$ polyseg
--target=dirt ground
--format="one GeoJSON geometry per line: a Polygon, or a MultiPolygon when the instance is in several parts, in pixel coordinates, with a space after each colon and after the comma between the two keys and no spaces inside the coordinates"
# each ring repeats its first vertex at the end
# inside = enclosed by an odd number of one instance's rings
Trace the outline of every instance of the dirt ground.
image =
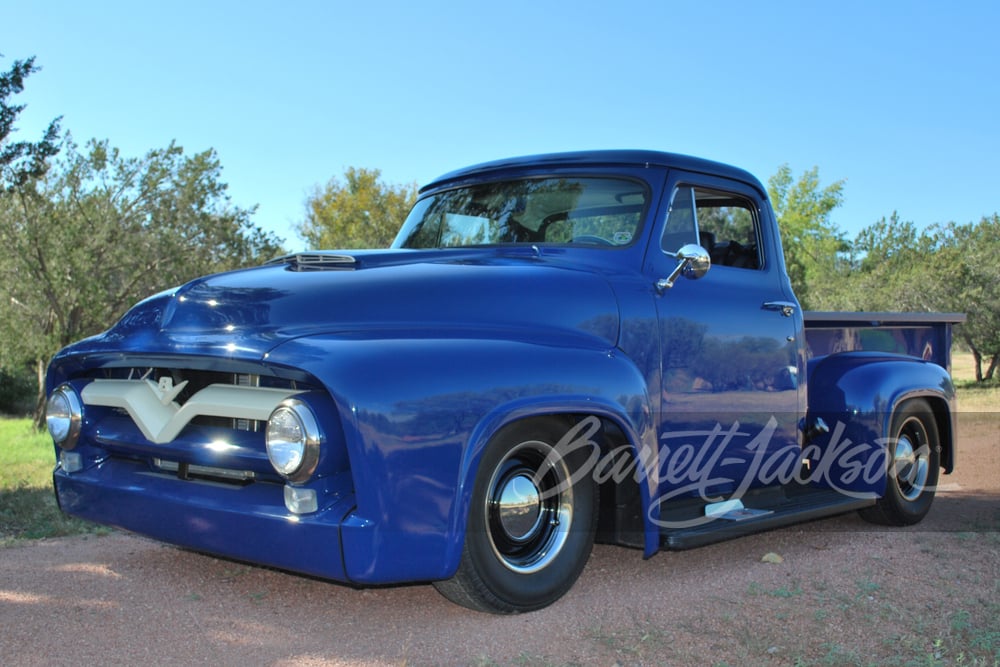
{"type": "Polygon", "coordinates": [[[959,469],[946,478],[928,518],[916,527],[891,530],[875,527],[850,514],[686,552],[661,553],[646,562],[639,551],[598,545],[583,575],[569,594],[550,608],[531,614],[501,617],[467,611],[446,601],[429,585],[362,590],[188,552],[122,533],[32,542],[0,550],[0,665],[160,664],[281,665],[685,665],[1000,664],[1000,414],[960,414],[959,469]],[[781,563],[762,562],[765,553],[780,555],[781,563]]]}

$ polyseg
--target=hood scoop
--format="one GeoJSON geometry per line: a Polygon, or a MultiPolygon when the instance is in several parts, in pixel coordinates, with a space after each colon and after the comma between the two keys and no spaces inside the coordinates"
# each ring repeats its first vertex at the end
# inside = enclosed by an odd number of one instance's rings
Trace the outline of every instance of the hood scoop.
{"type": "Polygon", "coordinates": [[[288,270],[301,272],[312,271],[345,270],[353,270],[357,268],[357,260],[354,256],[325,253],[298,253],[281,257],[268,261],[265,265],[273,265],[284,264],[288,265],[288,270]]]}

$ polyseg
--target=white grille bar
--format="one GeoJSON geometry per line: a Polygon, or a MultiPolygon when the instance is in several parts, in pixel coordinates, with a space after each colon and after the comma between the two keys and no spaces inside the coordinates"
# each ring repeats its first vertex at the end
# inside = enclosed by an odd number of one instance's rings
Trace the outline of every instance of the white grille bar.
{"type": "Polygon", "coordinates": [[[195,394],[182,406],[173,400],[177,392],[170,382],[157,384],[150,380],[118,380],[96,379],[86,386],[81,394],[84,404],[120,408],[126,410],[145,437],[155,444],[165,444],[173,440],[190,421],[199,416],[206,416],[253,420],[267,420],[274,409],[284,400],[302,392],[286,389],[248,387],[220,384],[209,385],[195,394]]]}

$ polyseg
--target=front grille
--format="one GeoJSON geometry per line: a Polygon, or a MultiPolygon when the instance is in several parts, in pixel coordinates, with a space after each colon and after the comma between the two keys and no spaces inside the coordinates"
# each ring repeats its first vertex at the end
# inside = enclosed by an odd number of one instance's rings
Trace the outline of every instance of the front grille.
{"type": "MultiPolygon", "coordinates": [[[[233,419],[233,428],[237,430],[246,431],[258,432],[262,426],[260,420],[237,419],[233,419]]],[[[235,386],[260,387],[260,375],[236,374],[234,377],[234,382],[235,386]]]]}
{"type": "Polygon", "coordinates": [[[314,388],[305,383],[262,373],[227,372],[165,367],[103,369],[81,388],[81,397],[88,415],[88,431],[95,444],[105,449],[109,456],[143,460],[156,471],[186,479],[212,480],[233,484],[247,484],[276,476],[267,458],[264,437],[268,415],[286,398],[314,388]]]}
{"type": "Polygon", "coordinates": [[[211,481],[242,486],[254,482],[257,476],[254,471],[229,469],[212,466],[199,465],[154,458],[152,462],[154,467],[162,471],[171,473],[184,480],[198,480],[211,481]]]}
{"type": "Polygon", "coordinates": [[[206,492],[244,498],[276,498],[280,507],[280,488],[287,483],[271,463],[265,443],[267,419],[282,402],[293,397],[311,406],[323,435],[323,453],[313,478],[331,480],[323,483],[331,502],[352,490],[349,459],[333,399],[318,380],[301,370],[236,361],[215,371],[226,359],[150,357],[139,362],[157,364],[145,367],[95,368],[68,381],[80,395],[84,416],[80,450],[89,460],[104,466],[109,475],[135,475],[136,485],[159,484],[180,494],[206,492]],[[205,364],[208,369],[170,366],[170,362],[205,364]]]}
{"type": "Polygon", "coordinates": [[[271,375],[239,373],[163,367],[124,367],[103,369],[95,378],[104,379],[150,380],[156,383],[167,376],[175,387],[187,381],[185,388],[175,399],[178,404],[182,405],[193,395],[202,389],[213,384],[227,384],[237,386],[257,387],[299,390],[307,390],[311,388],[308,384],[271,375]]]}

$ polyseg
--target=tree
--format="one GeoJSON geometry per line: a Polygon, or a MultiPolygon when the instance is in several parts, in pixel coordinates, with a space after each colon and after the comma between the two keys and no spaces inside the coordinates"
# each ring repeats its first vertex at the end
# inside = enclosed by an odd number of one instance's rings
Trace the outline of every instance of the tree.
{"type": "Polygon", "coordinates": [[[64,155],[43,178],[28,181],[0,200],[0,242],[6,250],[0,259],[0,360],[5,366],[32,360],[38,375],[39,391],[36,418],[42,416],[44,371],[55,352],[71,342],[102,331],[139,299],[204,274],[255,264],[281,252],[280,241],[251,224],[252,210],[233,206],[220,179],[221,167],[213,150],[187,157],[179,145],[151,151],[141,158],[127,158],[104,142],[91,141],[82,153],[67,139],[64,155]]]}
{"type": "MultiPolygon", "coordinates": [[[[32,179],[41,177],[48,167],[48,160],[58,152],[59,119],[52,120],[39,141],[10,141],[17,130],[15,124],[25,106],[11,103],[10,98],[24,91],[25,78],[41,69],[34,64],[34,57],[23,61],[15,61],[9,70],[0,74],[0,206],[12,192],[32,179]]],[[[0,358],[0,409],[17,409],[21,401],[24,382],[28,369],[22,364],[4,366],[0,358]]],[[[0,262],[4,256],[0,254],[0,262]]]]}
{"type": "Polygon", "coordinates": [[[311,248],[384,248],[390,245],[416,199],[417,185],[389,185],[380,181],[381,170],[349,167],[344,171],[344,183],[334,177],[322,188],[316,187],[306,202],[306,220],[295,229],[311,248]]]}
{"type": "Polygon", "coordinates": [[[928,289],[927,269],[933,261],[933,248],[925,235],[921,234],[911,222],[902,221],[895,212],[888,218],[884,217],[860,231],[851,244],[849,254],[838,263],[835,275],[835,284],[827,286],[818,297],[823,307],[833,310],[864,311],[889,311],[896,310],[927,311],[934,310],[928,289]]]}
{"type": "Polygon", "coordinates": [[[23,61],[15,61],[10,70],[0,75],[0,196],[11,189],[19,187],[29,180],[42,176],[47,168],[47,160],[58,152],[59,118],[52,121],[38,142],[21,141],[15,143],[8,140],[15,131],[15,121],[25,106],[9,104],[8,98],[23,91],[25,78],[41,69],[35,66],[33,57],[23,61]]]}
{"type": "Polygon", "coordinates": [[[956,336],[968,346],[976,361],[976,380],[991,381],[1000,360],[1000,216],[984,217],[979,223],[935,225],[919,232],[911,222],[902,221],[895,213],[889,219],[884,218],[862,230],[854,240],[848,268],[838,275],[839,288],[826,294],[830,308],[841,310],[859,310],[946,311],[967,313],[967,322],[956,327],[956,336]]]}
{"type": "Polygon", "coordinates": [[[786,163],[768,180],[768,192],[779,224],[786,265],[794,291],[805,308],[814,307],[818,302],[813,293],[825,285],[830,276],[836,272],[840,254],[846,252],[849,247],[843,234],[830,219],[830,213],[842,203],[844,180],[837,181],[825,187],[820,187],[817,166],[803,173],[799,180],[794,182],[791,170],[786,163]]]}
{"type": "Polygon", "coordinates": [[[957,328],[957,334],[968,346],[976,362],[976,381],[991,381],[1000,361],[1000,214],[982,218],[978,223],[959,224],[951,223],[928,230],[928,239],[934,246],[933,263],[925,267],[929,292],[937,310],[965,311],[968,320],[957,328]],[[988,365],[984,373],[983,364],[988,358],[988,365]]]}

